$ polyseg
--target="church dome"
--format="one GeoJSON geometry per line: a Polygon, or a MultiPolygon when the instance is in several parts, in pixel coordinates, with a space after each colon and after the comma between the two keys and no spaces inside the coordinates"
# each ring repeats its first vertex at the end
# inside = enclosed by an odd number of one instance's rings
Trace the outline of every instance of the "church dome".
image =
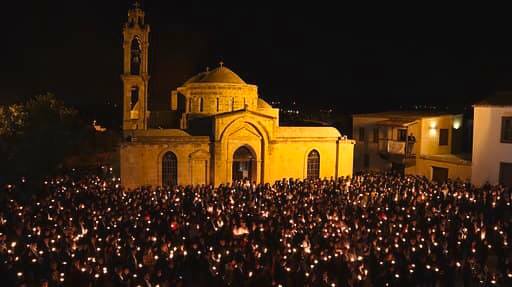
{"type": "Polygon", "coordinates": [[[185,85],[192,83],[196,83],[200,82],[202,78],[204,78],[207,73],[208,75],[208,72],[202,72],[192,77],[185,82],[185,85]]]}
{"type": "Polygon", "coordinates": [[[221,66],[213,70],[200,73],[194,76],[184,83],[185,85],[195,83],[221,83],[236,84],[240,84],[247,85],[238,75],[228,68],[221,65],[221,66]]]}

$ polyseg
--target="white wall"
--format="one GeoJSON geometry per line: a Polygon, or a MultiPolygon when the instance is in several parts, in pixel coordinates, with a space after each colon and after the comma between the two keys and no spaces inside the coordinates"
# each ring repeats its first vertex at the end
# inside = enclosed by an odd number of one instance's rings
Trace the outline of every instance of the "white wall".
{"type": "Polygon", "coordinates": [[[475,106],[474,111],[473,143],[472,164],[472,180],[474,185],[482,185],[488,181],[492,184],[497,184],[499,181],[499,174],[500,162],[508,162],[512,163],[512,144],[508,143],[501,143],[501,125],[503,116],[512,116],[512,107],[480,106],[475,106]]]}

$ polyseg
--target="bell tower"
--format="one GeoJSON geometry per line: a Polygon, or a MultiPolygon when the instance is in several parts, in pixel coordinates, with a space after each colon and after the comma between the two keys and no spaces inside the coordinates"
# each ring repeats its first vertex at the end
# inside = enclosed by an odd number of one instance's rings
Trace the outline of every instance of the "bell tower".
{"type": "Polygon", "coordinates": [[[136,0],[128,12],[128,20],[123,26],[123,47],[124,51],[123,72],[121,76],[123,83],[123,131],[136,130],[146,130],[149,114],[147,109],[148,97],[148,85],[150,77],[148,73],[148,59],[149,37],[150,27],[144,22],[144,12],[141,7],[140,1],[136,0]]]}

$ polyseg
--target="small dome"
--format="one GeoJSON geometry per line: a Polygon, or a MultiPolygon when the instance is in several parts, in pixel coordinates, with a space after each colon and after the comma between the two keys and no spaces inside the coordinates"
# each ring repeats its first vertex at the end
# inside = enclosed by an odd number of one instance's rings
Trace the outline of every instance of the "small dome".
{"type": "Polygon", "coordinates": [[[223,83],[236,84],[240,84],[247,85],[238,75],[228,68],[224,67],[225,66],[221,66],[213,70],[200,73],[191,78],[185,82],[185,85],[193,83],[223,83]]]}

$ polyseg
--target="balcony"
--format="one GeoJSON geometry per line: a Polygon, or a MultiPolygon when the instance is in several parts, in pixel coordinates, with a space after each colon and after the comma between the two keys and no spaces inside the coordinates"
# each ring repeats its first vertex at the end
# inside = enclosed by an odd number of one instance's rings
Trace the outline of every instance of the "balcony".
{"type": "Polygon", "coordinates": [[[379,155],[384,159],[389,161],[393,163],[401,164],[405,164],[406,167],[415,165],[416,159],[416,143],[414,142],[401,141],[397,140],[384,139],[380,139],[378,145],[379,155]]]}

